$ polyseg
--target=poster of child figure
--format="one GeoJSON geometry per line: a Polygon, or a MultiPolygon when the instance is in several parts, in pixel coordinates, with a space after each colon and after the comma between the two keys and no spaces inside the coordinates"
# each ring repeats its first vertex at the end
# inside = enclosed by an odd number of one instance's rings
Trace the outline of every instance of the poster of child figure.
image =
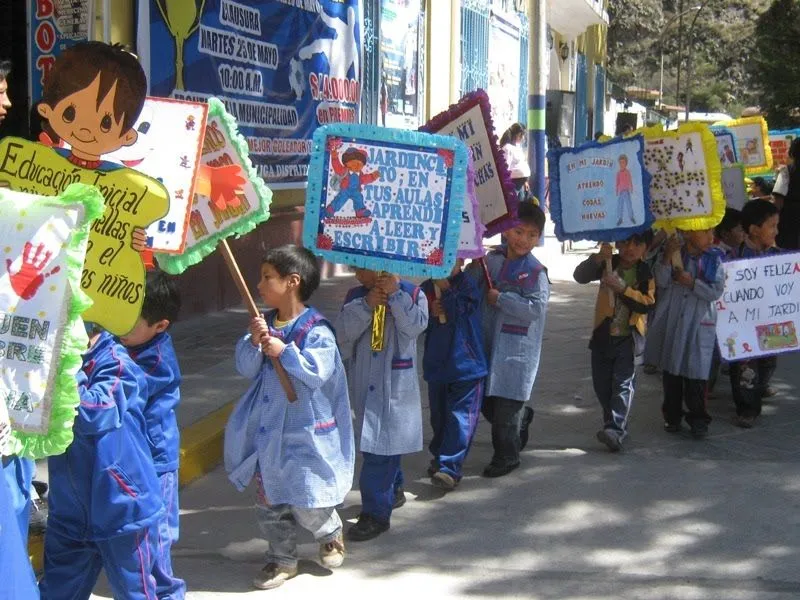
{"type": "Polygon", "coordinates": [[[722,167],[728,167],[737,163],[736,147],[735,138],[732,132],[724,128],[712,128],[717,144],[718,154],[722,167]]]}
{"type": "Polygon", "coordinates": [[[763,117],[757,116],[738,119],[717,124],[731,131],[735,138],[736,150],[737,159],[745,166],[747,176],[772,168],[773,160],[769,142],[769,136],[766,122],[763,117]]]}
{"type": "Polygon", "coordinates": [[[688,230],[707,229],[715,226],[724,215],[725,201],[721,181],[722,168],[718,154],[716,139],[707,125],[691,123],[681,126],[677,131],[643,130],[646,139],[644,156],[645,166],[652,178],[650,186],[650,207],[657,221],[662,225],[669,225],[688,230]]]}
{"type": "Polygon", "coordinates": [[[636,136],[601,144],[593,142],[577,148],[565,148],[553,150],[549,153],[551,181],[551,209],[558,239],[612,241],[624,239],[634,233],[650,227],[653,221],[653,216],[649,209],[650,176],[644,168],[644,140],[642,136],[636,136]]]}
{"type": "Polygon", "coordinates": [[[461,233],[462,211],[466,189],[468,151],[464,144],[450,137],[367,126],[336,124],[317,129],[309,178],[304,225],[304,244],[330,261],[401,274],[439,277],[448,273],[454,263],[461,233]]]}

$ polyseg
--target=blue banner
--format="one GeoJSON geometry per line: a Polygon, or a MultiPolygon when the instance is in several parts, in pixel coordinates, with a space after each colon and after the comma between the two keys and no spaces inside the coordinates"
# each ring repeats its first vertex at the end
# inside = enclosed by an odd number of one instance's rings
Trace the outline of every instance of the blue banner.
{"type": "Polygon", "coordinates": [[[56,60],[64,50],[80,42],[87,40],[89,25],[91,21],[93,4],[91,0],[74,0],[69,3],[68,9],[60,8],[51,0],[29,0],[28,5],[29,20],[30,52],[29,88],[32,105],[41,99],[43,82],[56,60]]]}
{"type": "Polygon", "coordinates": [[[251,159],[259,174],[269,183],[299,186],[306,180],[314,130],[321,125],[340,122],[357,122],[361,89],[360,67],[362,26],[358,0],[251,0],[244,2],[229,0],[142,0],[149,11],[149,78],[151,95],[203,101],[212,96],[220,98],[238,123],[239,130],[247,140],[251,159]]]}

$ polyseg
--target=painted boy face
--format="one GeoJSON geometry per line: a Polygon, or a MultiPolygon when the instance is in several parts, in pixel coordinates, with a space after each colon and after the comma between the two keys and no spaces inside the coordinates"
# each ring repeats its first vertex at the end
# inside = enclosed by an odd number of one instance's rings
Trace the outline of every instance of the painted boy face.
{"type": "Polygon", "coordinates": [[[58,136],[71,146],[75,155],[86,160],[97,160],[101,155],[110,153],[122,147],[134,144],[137,138],[137,132],[132,129],[123,132],[123,118],[117,121],[114,115],[114,101],[118,85],[114,84],[98,107],[97,102],[100,79],[99,74],[89,86],[62,99],[54,107],[41,103],[38,109],[41,116],[48,120],[50,126],[58,136]]]}
{"type": "Polygon", "coordinates": [[[619,165],[621,169],[623,169],[627,168],[628,161],[624,158],[620,158],[619,161],[619,165]]]}
{"type": "Polygon", "coordinates": [[[361,160],[357,159],[351,159],[344,164],[349,170],[354,172],[358,172],[362,171],[365,165],[361,160]]]}

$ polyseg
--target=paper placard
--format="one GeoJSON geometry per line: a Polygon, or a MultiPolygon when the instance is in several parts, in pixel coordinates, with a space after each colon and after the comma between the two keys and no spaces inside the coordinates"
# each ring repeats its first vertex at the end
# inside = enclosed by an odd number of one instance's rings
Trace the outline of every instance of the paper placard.
{"type": "Polygon", "coordinates": [[[616,241],[625,239],[637,232],[650,228],[654,219],[650,209],[650,176],[644,167],[644,137],[638,136],[621,138],[605,143],[593,142],[577,148],[564,148],[548,152],[550,180],[550,206],[557,238],[561,241],[572,240],[616,241]]]}
{"type": "Polygon", "coordinates": [[[140,254],[131,247],[133,230],[145,227],[167,214],[169,204],[167,192],[161,183],[139,172],[105,161],[96,169],[83,168],[68,160],[69,150],[52,148],[17,138],[4,138],[0,143],[0,184],[15,190],[40,195],[59,195],[72,183],[83,183],[97,187],[105,198],[105,212],[102,218],[93,223],[80,288],[92,298],[93,304],[83,316],[86,320],[96,322],[114,335],[124,335],[134,327],[139,316],[144,298],[145,270],[140,254]]]}
{"type": "Polygon", "coordinates": [[[491,236],[509,229],[513,224],[516,217],[518,198],[511,180],[504,154],[499,148],[492,121],[491,108],[488,97],[482,89],[466,95],[458,104],[431,119],[421,130],[455,137],[467,145],[471,155],[475,171],[475,183],[480,209],[481,222],[486,226],[485,235],[491,236]]]}
{"type": "Polygon", "coordinates": [[[10,451],[34,458],[63,452],[72,440],[72,423],[79,398],[74,377],[81,363],[81,353],[85,351],[87,340],[79,315],[91,301],[80,290],[81,268],[86,251],[90,221],[103,213],[102,195],[93,187],[72,185],[59,197],[45,197],[0,189],[0,232],[3,261],[0,279],[0,400],[7,407],[14,433],[10,451]]]}
{"type": "Polygon", "coordinates": [[[167,273],[180,274],[190,266],[198,263],[214,251],[221,240],[234,235],[243,235],[268,219],[272,193],[255,171],[249,158],[247,142],[238,132],[235,119],[226,112],[223,102],[211,97],[208,104],[209,111],[201,153],[202,174],[198,177],[204,182],[205,192],[211,191],[213,198],[197,189],[191,208],[184,252],[180,255],[156,254],[159,265],[167,273]],[[225,173],[223,186],[227,191],[228,200],[217,194],[216,173],[225,173]]]}
{"type": "Polygon", "coordinates": [[[449,275],[455,261],[459,243],[466,186],[468,153],[466,146],[454,138],[402,130],[344,124],[322,127],[315,133],[304,224],[304,245],[329,260],[375,270],[410,276],[441,278],[449,275]]]}
{"type": "Polygon", "coordinates": [[[722,172],[722,182],[723,192],[727,207],[741,211],[748,199],[747,187],[745,182],[744,169],[741,165],[733,165],[735,166],[723,167],[722,172]]]}
{"type": "Polygon", "coordinates": [[[723,168],[737,164],[738,160],[736,152],[736,142],[734,134],[730,130],[723,128],[711,127],[716,140],[719,159],[723,168]]]}
{"type": "Polygon", "coordinates": [[[716,331],[722,357],[728,361],[754,359],[763,356],[796,351],[800,348],[798,341],[800,330],[800,253],[790,253],[730,261],[722,264],[725,270],[725,290],[722,297],[717,303],[718,313],[716,331]]]}
{"type": "Polygon", "coordinates": [[[652,177],[650,187],[650,207],[655,217],[657,227],[674,227],[686,230],[700,230],[715,227],[724,216],[725,202],[721,182],[721,166],[717,151],[717,145],[715,137],[706,125],[694,123],[683,124],[677,131],[664,131],[659,128],[644,129],[645,143],[644,159],[646,168],[652,177]]]}
{"type": "Polygon", "coordinates": [[[792,140],[800,135],[800,129],[794,129],[790,130],[779,130],[769,131],[769,143],[773,158],[773,169],[776,170],[781,167],[788,165],[788,157],[789,150],[792,140]]]}
{"type": "Polygon", "coordinates": [[[162,182],[169,194],[170,203],[167,215],[151,224],[147,229],[148,247],[155,252],[181,254],[184,249],[195,182],[199,165],[208,109],[208,104],[162,98],[148,97],[134,128],[138,134],[136,143],[104,156],[105,159],[139,171],[162,182]]]}
{"type": "Polygon", "coordinates": [[[767,124],[763,117],[754,116],[729,121],[717,124],[733,132],[736,142],[736,154],[739,162],[745,166],[745,174],[749,175],[772,169],[773,160],[769,142],[767,124]]]}
{"type": "Polygon", "coordinates": [[[474,169],[471,157],[468,156],[467,178],[466,185],[466,194],[462,211],[462,222],[457,258],[481,258],[486,254],[482,243],[485,227],[480,220],[479,213],[479,205],[476,193],[474,179],[474,169]]]}

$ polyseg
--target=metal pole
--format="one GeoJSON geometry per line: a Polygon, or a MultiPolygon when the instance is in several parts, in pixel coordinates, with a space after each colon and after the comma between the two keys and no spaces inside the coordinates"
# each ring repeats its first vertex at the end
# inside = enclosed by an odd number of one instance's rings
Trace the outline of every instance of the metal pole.
{"type": "Polygon", "coordinates": [[[532,172],[531,185],[533,193],[544,209],[545,201],[545,123],[547,82],[546,77],[547,41],[546,0],[528,0],[529,21],[530,25],[528,79],[529,86],[527,123],[528,133],[528,157],[532,172]]]}
{"type": "Polygon", "coordinates": [[[692,68],[692,38],[694,29],[699,16],[710,0],[705,0],[698,8],[688,32],[687,33],[687,43],[688,47],[687,60],[686,100],[685,107],[685,119],[688,123],[690,110],[691,92],[692,80],[691,82],[692,68]]]}
{"type": "Polygon", "coordinates": [[[678,43],[678,56],[676,82],[676,90],[675,94],[676,98],[676,106],[680,106],[680,82],[681,78],[682,56],[683,32],[683,0],[680,0],[679,5],[679,20],[678,43]]]}
{"type": "Polygon", "coordinates": [[[102,12],[103,37],[103,41],[107,44],[111,44],[111,4],[110,0],[103,0],[102,12]]]}
{"type": "Polygon", "coordinates": [[[659,98],[659,109],[661,109],[663,102],[663,93],[664,71],[664,59],[663,42],[662,40],[660,51],[660,75],[659,98]]]}

